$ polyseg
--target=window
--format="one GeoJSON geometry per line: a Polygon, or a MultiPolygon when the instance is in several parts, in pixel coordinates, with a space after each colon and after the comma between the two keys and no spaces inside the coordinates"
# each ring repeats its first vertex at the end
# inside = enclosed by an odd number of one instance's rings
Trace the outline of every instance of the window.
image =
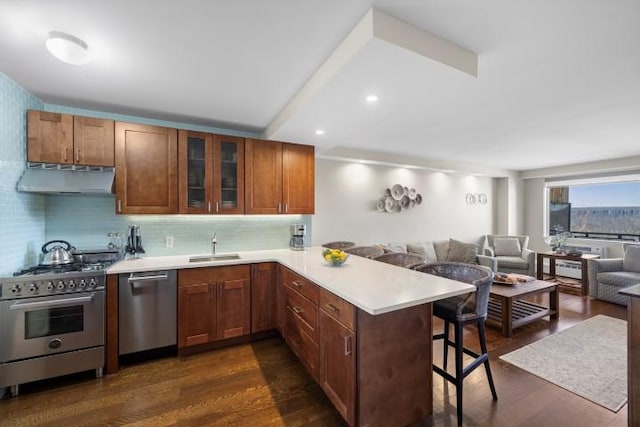
{"type": "Polygon", "coordinates": [[[569,231],[573,237],[584,238],[635,241],[640,241],[640,177],[634,175],[633,179],[628,178],[605,178],[556,182],[546,182],[548,203],[547,218],[547,232],[551,235],[569,231]]]}

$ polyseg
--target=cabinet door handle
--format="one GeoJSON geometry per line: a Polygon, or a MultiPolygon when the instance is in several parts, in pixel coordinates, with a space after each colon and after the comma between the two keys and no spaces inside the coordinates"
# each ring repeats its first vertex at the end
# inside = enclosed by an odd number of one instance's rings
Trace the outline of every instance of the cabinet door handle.
{"type": "Polygon", "coordinates": [[[288,213],[288,203],[285,203],[284,206],[285,207],[284,210],[285,213],[288,213]]]}
{"type": "Polygon", "coordinates": [[[122,213],[122,204],[121,200],[118,200],[118,212],[121,213],[122,213]]]}
{"type": "Polygon", "coordinates": [[[217,214],[219,211],[219,203],[217,200],[215,203],[215,210],[217,214]]]}
{"type": "Polygon", "coordinates": [[[351,341],[350,336],[345,336],[344,338],[343,336],[344,342],[344,355],[347,356],[351,354],[351,347],[350,343],[351,341]]]}
{"type": "Polygon", "coordinates": [[[68,161],[68,148],[65,147],[64,152],[64,161],[68,161]]]}
{"type": "Polygon", "coordinates": [[[293,285],[298,288],[302,287],[301,286],[301,284],[300,283],[296,281],[292,281],[292,285],[293,285]]]}
{"type": "Polygon", "coordinates": [[[304,311],[300,308],[296,306],[295,306],[291,309],[297,314],[299,314],[303,312],[304,311]]]}
{"type": "Polygon", "coordinates": [[[76,157],[75,161],[78,162],[80,161],[80,150],[79,147],[76,151],[76,157]]]}
{"type": "Polygon", "coordinates": [[[279,213],[281,213],[281,205],[283,205],[279,202],[278,204],[277,211],[279,213]]]}
{"type": "Polygon", "coordinates": [[[326,306],[328,308],[334,312],[338,312],[340,311],[338,307],[337,307],[331,303],[327,303],[326,306]]]}
{"type": "Polygon", "coordinates": [[[211,213],[211,201],[208,201],[208,212],[211,213]]]}

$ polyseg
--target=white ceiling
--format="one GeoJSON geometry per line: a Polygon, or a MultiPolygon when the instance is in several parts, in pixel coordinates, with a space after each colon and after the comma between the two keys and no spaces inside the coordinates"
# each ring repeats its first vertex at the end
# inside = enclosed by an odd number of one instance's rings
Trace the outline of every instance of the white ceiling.
{"type": "Polygon", "coordinates": [[[270,138],[316,145],[319,152],[379,152],[411,158],[475,164],[488,168],[524,170],[640,155],[640,1],[636,0],[303,0],[215,0],[165,1],[0,0],[0,71],[48,103],[263,133],[345,38],[372,6],[478,55],[478,76],[474,77],[393,44],[374,38],[268,134],[270,138]],[[87,41],[93,60],[83,67],[60,63],[44,50],[44,41],[51,30],[68,32],[87,41]],[[363,101],[368,93],[377,93],[381,101],[370,106],[363,101]],[[313,134],[320,127],[326,135],[313,134]]]}

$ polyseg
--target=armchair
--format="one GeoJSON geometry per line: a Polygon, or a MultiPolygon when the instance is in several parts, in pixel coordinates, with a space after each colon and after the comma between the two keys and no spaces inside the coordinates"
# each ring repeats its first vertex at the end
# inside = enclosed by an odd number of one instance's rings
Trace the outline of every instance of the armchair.
{"type": "Polygon", "coordinates": [[[510,236],[506,235],[486,235],[484,254],[495,258],[497,263],[497,271],[507,273],[515,273],[527,275],[535,277],[535,252],[528,249],[529,236],[519,235],[510,236]]]}
{"type": "Polygon", "coordinates": [[[595,259],[588,261],[589,295],[593,298],[604,300],[622,305],[627,305],[627,297],[619,294],[620,289],[640,283],[640,245],[636,244],[623,244],[624,258],[595,259]]]}

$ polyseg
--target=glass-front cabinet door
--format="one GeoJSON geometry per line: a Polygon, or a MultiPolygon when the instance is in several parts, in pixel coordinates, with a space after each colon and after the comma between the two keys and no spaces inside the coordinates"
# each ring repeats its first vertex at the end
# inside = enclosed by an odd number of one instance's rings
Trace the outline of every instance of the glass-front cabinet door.
{"type": "Polygon", "coordinates": [[[244,138],[182,130],[179,133],[179,188],[180,213],[193,214],[244,214],[244,138]]]}
{"type": "Polygon", "coordinates": [[[212,157],[213,151],[213,138],[211,134],[180,130],[179,137],[179,213],[205,214],[213,212],[212,188],[213,184],[213,161],[212,157]]]}
{"type": "Polygon", "coordinates": [[[215,206],[214,213],[227,214],[240,214],[244,213],[244,138],[222,135],[214,135],[214,152],[213,156],[214,162],[214,192],[215,206]]]}

